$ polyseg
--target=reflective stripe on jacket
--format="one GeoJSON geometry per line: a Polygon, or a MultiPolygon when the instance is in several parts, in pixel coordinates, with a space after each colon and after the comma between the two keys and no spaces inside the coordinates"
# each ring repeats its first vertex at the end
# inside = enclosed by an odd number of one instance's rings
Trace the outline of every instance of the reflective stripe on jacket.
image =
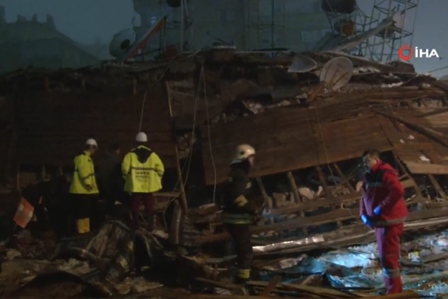
{"type": "Polygon", "coordinates": [[[125,157],[121,166],[123,175],[125,179],[124,191],[135,193],[151,193],[156,192],[162,189],[162,177],[164,173],[164,166],[158,155],[145,146],[140,146],[130,151],[125,157]]]}
{"type": "Polygon", "coordinates": [[[80,155],[76,156],[74,160],[74,171],[71,183],[69,192],[73,194],[97,194],[99,193],[95,176],[94,164],[90,156],[90,152],[86,151],[80,155]],[[87,186],[91,186],[91,190],[87,190],[87,186]]]}
{"type": "Polygon", "coordinates": [[[252,216],[249,214],[245,214],[227,213],[223,213],[223,217],[222,219],[223,223],[238,224],[252,224],[253,220],[253,216],[252,216]]]}

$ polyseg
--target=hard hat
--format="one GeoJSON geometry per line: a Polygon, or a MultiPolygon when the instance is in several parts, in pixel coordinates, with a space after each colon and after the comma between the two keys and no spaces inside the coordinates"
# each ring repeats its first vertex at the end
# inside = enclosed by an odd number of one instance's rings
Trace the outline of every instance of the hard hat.
{"type": "Polygon", "coordinates": [[[90,138],[90,140],[89,138],[86,142],[86,145],[98,147],[97,143],[95,139],[90,138]]]}
{"type": "Polygon", "coordinates": [[[241,162],[252,156],[256,154],[255,149],[250,145],[246,144],[242,144],[238,146],[237,146],[234,157],[231,163],[232,164],[241,162]]]}
{"type": "Polygon", "coordinates": [[[147,136],[144,132],[139,132],[136,137],[136,141],[139,142],[146,142],[148,141],[147,136]]]}

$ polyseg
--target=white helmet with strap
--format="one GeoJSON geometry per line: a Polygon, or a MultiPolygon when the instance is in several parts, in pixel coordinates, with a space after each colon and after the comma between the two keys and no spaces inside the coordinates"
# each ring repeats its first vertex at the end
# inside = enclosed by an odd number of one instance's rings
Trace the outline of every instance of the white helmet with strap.
{"type": "Polygon", "coordinates": [[[96,140],[92,138],[91,138],[87,140],[85,145],[91,146],[98,147],[96,140]]]}
{"type": "Polygon", "coordinates": [[[231,164],[239,163],[243,161],[256,154],[255,149],[250,145],[246,144],[242,144],[237,147],[232,161],[231,164]]]}
{"type": "Polygon", "coordinates": [[[139,142],[147,142],[148,140],[147,135],[143,132],[139,132],[136,136],[136,141],[139,142]]]}

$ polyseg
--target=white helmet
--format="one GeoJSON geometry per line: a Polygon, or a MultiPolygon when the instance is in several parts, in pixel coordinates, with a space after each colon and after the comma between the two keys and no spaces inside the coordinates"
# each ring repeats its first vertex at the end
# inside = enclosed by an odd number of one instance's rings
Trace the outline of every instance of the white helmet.
{"type": "Polygon", "coordinates": [[[95,139],[90,138],[90,139],[87,140],[85,145],[93,146],[98,147],[97,143],[95,139]]]}
{"type": "Polygon", "coordinates": [[[147,136],[144,132],[139,132],[136,137],[136,141],[139,142],[146,142],[148,141],[147,136]]]}
{"type": "Polygon", "coordinates": [[[251,145],[245,144],[240,144],[236,149],[234,157],[231,163],[231,164],[238,163],[239,163],[256,154],[255,150],[251,145]]]}

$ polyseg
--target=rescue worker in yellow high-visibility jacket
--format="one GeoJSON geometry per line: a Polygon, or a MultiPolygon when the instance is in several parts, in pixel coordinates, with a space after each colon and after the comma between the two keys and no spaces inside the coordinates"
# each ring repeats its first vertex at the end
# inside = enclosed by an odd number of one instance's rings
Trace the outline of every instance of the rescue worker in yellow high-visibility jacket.
{"type": "Polygon", "coordinates": [[[83,153],[75,157],[74,162],[74,170],[69,191],[73,199],[75,208],[77,233],[82,234],[90,232],[90,218],[92,201],[94,201],[99,192],[95,176],[94,164],[91,157],[94,154],[98,147],[97,142],[93,139],[87,139],[83,153]]]}
{"type": "Polygon", "coordinates": [[[148,223],[148,229],[152,232],[154,221],[154,210],[155,200],[153,193],[162,189],[162,179],[164,172],[164,166],[158,155],[147,146],[148,141],[147,136],[144,132],[139,132],[136,137],[137,147],[131,150],[124,158],[122,165],[122,171],[125,181],[124,191],[131,194],[131,207],[133,227],[137,228],[139,224],[138,219],[138,215],[141,202],[144,202],[146,214],[146,219],[148,223]]]}

